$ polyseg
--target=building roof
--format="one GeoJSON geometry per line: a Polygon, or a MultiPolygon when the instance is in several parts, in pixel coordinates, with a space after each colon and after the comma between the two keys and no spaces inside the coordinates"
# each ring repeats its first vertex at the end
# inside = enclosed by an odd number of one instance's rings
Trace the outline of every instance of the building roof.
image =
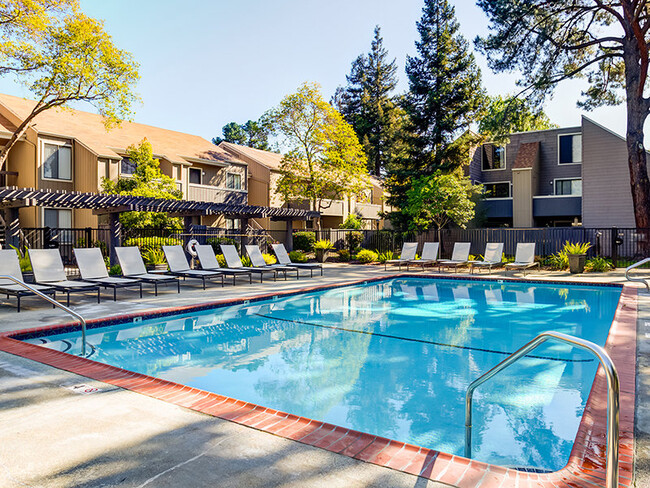
{"type": "Polygon", "coordinates": [[[540,141],[536,141],[538,142],[524,143],[520,145],[513,165],[513,169],[528,169],[533,167],[539,158],[540,141]]]}
{"type": "MultiPolygon", "coordinates": [[[[107,131],[100,115],[79,110],[54,108],[37,115],[31,125],[41,135],[60,136],[66,138],[74,138],[99,156],[120,159],[128,146],[140,143],[145,137],[152,145],[154,154],[169,161],[184,164],[191,164],[190,159],[229,163],[243,163],[230,154],[202,137],[132,122],[123,122],[119,126],[107,131]]],[[[30,114],[36,102],[26,99],[0,93],[0,112],[4,109],[13,113],[18,119],[23,120],[30,114]]],[[[8,120],[0,114],[0,126],[4,126],[8,120]]]]}

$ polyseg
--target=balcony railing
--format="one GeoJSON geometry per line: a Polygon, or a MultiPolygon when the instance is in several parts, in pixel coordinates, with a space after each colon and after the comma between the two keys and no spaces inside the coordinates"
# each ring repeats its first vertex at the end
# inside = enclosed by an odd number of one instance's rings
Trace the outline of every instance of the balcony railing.
{"type": "Polygon", "coordinates": [[[382,206],[377,204],[371,204],[366,203],[362,204],[356,204],[356,211],[360,214],[362,218],[367,219],[371,219],[376,220],[380,219],[379,212],[383,211],[382,210],[382,206]]]}
{"type": "Polygon", "coordinates": [[[226,189],[208,185],[189,184],[186,200],[220,203],[245,204],[247,203],[247,192],[243,190],[238,190],[226,189]]]}
{"type": "Polygon", "coordinates": [[[344,216],[344,201],[340,200],[325,200],[322,202],[321,215],[326,216],[344,216]]]}

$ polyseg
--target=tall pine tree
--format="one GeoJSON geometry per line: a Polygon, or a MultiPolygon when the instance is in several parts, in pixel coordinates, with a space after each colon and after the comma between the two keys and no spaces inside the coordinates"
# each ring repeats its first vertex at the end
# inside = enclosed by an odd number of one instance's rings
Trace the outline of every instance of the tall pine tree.
{"type": "Polygon", "coordinates": [[[402,130],[405,120],[405,113],[397,104],[393,93],[398,83],[396,60],[388,61],[388,51],[384,48],[379,25],[376,26],[370,52],[359,56],[352,64],[351,73],[346,76],[347,86],[338,88],[334,98],[334,103],[347,121],[354,129],[363,147],[368,159],[368,171],[379,177],[403,149],[403,139],[402,130]]]}
{"type": "Polygon", "coordinates": [[[390,195],[388,202],[396,209],[390,216],[394,225],[401,229],[407,228],[406,217],[401,211],[406,205],[406,193],[415,178],[434,174],[437,169],[446,172],[453,171],[469,160],[469,126],[475,120],[482,106],[485,96],[481,83],[481,75],[467,42],[459,32],[459,25],[455,17],[455,12],[448,0],[425,0],[422,17],[417,24],[420,40],[415,43],[418,55],[414,57],[407,56],[406,68],[409,84],[409,90],[403,104],[409,119],[409,157],[403,159],[390,170],[387,185],[390,195]]]}

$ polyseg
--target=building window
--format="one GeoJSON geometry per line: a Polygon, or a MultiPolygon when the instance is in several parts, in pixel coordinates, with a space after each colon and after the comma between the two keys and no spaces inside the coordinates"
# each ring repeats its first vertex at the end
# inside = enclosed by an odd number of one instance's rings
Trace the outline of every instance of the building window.
{"type": "Polygon", "coordinates": [[[488,183],[484,184],[485,194],[485,198],[489,199],[492,198],[508,198],[511,196],[510,191],[511,186],[509,182],[504,182],[500,183],[488,183]]]}
{"type": "Polygon", "coordinates": [[[240,219],[226,219],[226,229],[231,230],[239,230],[240,228],[240,219]]]}
{"type": "Polygon", "coordinates": [[[482,170],[484,171],[506,169],[506,149],[502,146],[496,146],[492,144],[485,144],[482,148],[482,170]]]}
{"type": "Polygon", "coordinates": [[[241,175],[236,173],[227,173],[226,178],[226,187],[229,189],[241,190],[241,175]]]}
{"type": "Polygon", "coordinates": [[[579,134],[575,134],[571,135],[559,135],[559,164],[574,164],[582,162],[582,136],[579,134]]]}
{"type": "Polygon", "coordinates": [[[120,167],[120,174],[123,175],[131,175],[135,174],[136,168],[137,167],[136,163],[131,160],[130,158],[126,157],[125,157],[121,160],[120,167]]]}
{"type": "Polygon", "coordinates": [[[582,179],[564,179],[562,180],[555,180],[555,195],[578,196],[582,195],[582,179]]]}
{"type": "Polygon", "coordinates": [[[44,211],[44,226],[52,228],[66,228],[64,229],[72,228],[72,211],[65,209],[55,209],[45,208],[44,211]]]}
{"type": "Polygon", "coordinates": [[[67,145],[43,143],[43,178],[63,180],[72,180],[72,165],[71,156],[72,148],[67,145]]]}
{"type": "Polygon", "coordinates": [[[200,185],[202,180],[202,170],[200,169],[194,168],[190,168],[189,171],[189,183],[191,184],[195,184],[200,185]]]}

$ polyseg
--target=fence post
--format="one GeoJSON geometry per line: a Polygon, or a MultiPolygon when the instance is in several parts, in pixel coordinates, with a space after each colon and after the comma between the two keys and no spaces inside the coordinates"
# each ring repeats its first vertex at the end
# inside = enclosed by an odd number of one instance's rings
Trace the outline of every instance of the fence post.
{"type": "Polygon", "coordinates": [[[611,255],[613,267],[615,268],[617,267],[618,249],[617,241],[618,239],[618,229],[615,227],[611,227],[611,238],[610,236],[611,243],[611,255]]]}
{"type": "Polygon", "coordinates": [[[286,231],[284,244],[287,251],[290,252],[293,250],[293,220],[289,219],[290,220],[286,220],[286,231]]]}
{"type": "Polygon", "coordinates": [[[115,248],[121,246],[122,228],[121,224],[119,220],[119,213],[109,213],[109,221],[110,233],[108,245],[109,249],[109,258],[111,266],[118,264],[117,255],[116,257],[115,248]]]}
{"type": "Polygon", "coordinates": [[[84,229],[85,235],[85,247],[92,247],[92,230],[89,226],[84,229]]]}

